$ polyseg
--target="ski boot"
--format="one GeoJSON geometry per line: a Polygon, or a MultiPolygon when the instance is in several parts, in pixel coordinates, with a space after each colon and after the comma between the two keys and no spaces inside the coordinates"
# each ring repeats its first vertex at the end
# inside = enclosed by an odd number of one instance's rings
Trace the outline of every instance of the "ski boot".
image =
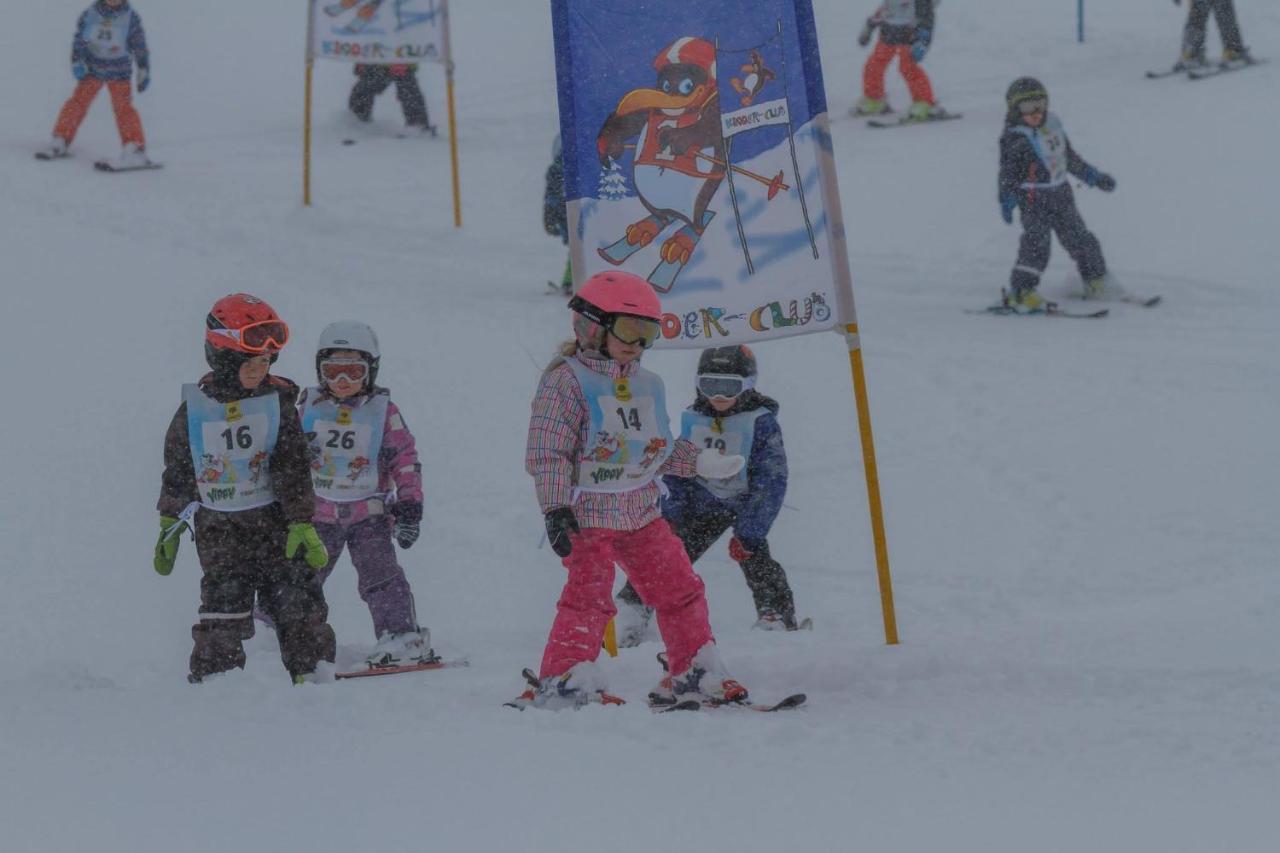
{"type": "Polygon", "coordinates": [[[37,159],[48,160],[62,159],[69,156],[69,145],[66,140],[55,135],[51,137],[49,145],[36,153],[37,159]]]}
{"type": "Polygon", "coordinates": [[[374,649],[365,659],[369,667],[391,667],[430,662],[435,656],[430,644],[430,633],[428,628],[420,628],[415,631],[395,633],[387,632],[381,635],[374,649]]]}
{"type": "Polygon", "coordinates": [[[1084,281],[1083,298],[1087,300],[1120,300],[1125,296],[1125,290],[1114,278],[1110,273],[1084,281]]]}
{"type": "Polygon", "coordinates": [[[944,109],[927,101],[914,101],[908,111],[907,116],[907,120],[911,122],[923,122],[932,120],[947,114],[944,109]]]}
{"type": "Polygon", "coordinates": [[[1207,67],[1207,63],[1203,51],[1196,51],[1184,50],[1180,56],[1179,60],[1173,65],[1173,71],[1178,72],[1184,72],[1207,67]]]}
{"type": "Polygon", "coordinates": [[[794,615],[785,613],[770,608],[766,608],[759,611],[757,620],[752,627],[759,630],[770,631],[793,631],[798,630],[798,625],[794,615]]]}
{"type": "Polygon", "coordinates": [[[854,117],[861,117],[883,115],[889,114],[893,112],[892,108],[886,99],[875,99],[864,96],[858,100],[850,112],[854,117]]]}
{"type": "Polygon", "coordinates": [[[653,610],[639,603],[631,602],[624,598],[619,597],[615,599],[617,610],[615,617],[615,629],[618,648],[632,648],[655,638],[652,624],[653,610]]]}
{"type": "MultiPolygon", "coordinates": [[[[668,671],[648,696],[651,707],[660,707],[676,705],[684,702],[693,701],[708,705],[717,705],[746,702],[749,693],[739,682],[730,678],[714,644],[709,642],[699,650],[688,670],[678,675],[671,675],[668,671]]],[[[659,654],[658,659],[664,670],[669,670],[666,654],[659,654]]]]}
{"type": "Polygon", "coordinates": [[[523,669],[522,674],[529,686],[517,698],[504,704],[520,711],[531,707],[549,710],[578,709],[592,703],[608,705],[625,705],[624,700],[605,691],[603,678],[594,662],[587,661],[576,665],[563,675],[551,676],[541,679],[530,669],[523,669]]]}
{"type": "Polygon", "coordinates": [[[1027,314],[1053,311],[1058,307],[1055,303],[1044,298],[1033,288],[1025,288],[1006,291],[1002,290],[1002,304],[1016,313],[1027,314]]]}

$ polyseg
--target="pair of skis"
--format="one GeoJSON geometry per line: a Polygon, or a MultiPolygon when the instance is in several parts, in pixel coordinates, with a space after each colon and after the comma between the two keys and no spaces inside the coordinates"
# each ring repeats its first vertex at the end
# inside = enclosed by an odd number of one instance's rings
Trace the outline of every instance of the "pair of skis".
{"type": "Polygon", "coordinates": [[[467,659],[444,660],[432,651],[422,659],[411,663],[387,665],[368,664],[365,669],[340,672],[335,673],[334,678],[339,680],[363,678],[470,666],[467,659]]]}
{"type": "MultiPolygon", "coordinates": [[[[769,704],[754,703],[749,700],[735,702],[692,700],[675,701],[668,703],[656,703],[650,699],[649,708],[656,713],[665,713],[675,711],[695,711],[709,709],[731,709],[767,713],[798,708],[806,702],[807,696],[802,693],[788,696],[777,703],[769,704]]],[[[611,694],[601,692],[584,704],[621,705],[626,704],[625,700],[611,694]]],[[[523,676],[533,693],[541,689],[541,679],[531,670],[527,668],[522,671],[523,676]]],[[[532,706],[532,702],[524,698],[531,692],[527,690],[525,695],[504,703],[504,707],[510,707],[522,711],[532,706]]]]}
{"type": "MultiPolygon", "coordinates": [[[[104,159],[93,162],[94,169],[98,171],[112,173],[153,170],[163,168],[163,164],[150,161],[135,165],[123,166],[104,159]]],[[[71,155],[67,153],[56,154],[49,151],[40,151],[34,155],[37,160],[50,161],[70,159],[71,155]]]]}
{"type": "Polygon", "coordinates": [[[1244,60],[1238,59],[1215,63],[1180,67],[1176,66],[1168,69],[1146,71],[1146,79],[1161,79],[1184,74],[1190,80],[1201,80],[1259,65],[1267,64],[1268,59],[1250,59],[1244,60]]]}
{"type": "MultiPolygon", "coordinates": [[[[966,309],[965,313],[981,315],[1012,316],[1039,316],[1084,319],[1099,319],[1109,315],[1111,309],[1105,308],[1082,312],[1065,309],[1053,302],[1047,302],[1044,307],[1031,311],[1021,311],[1010,305],[1004,304],[989,306],[983,309],[966,309]]],[[[1149,308],[1154,307],[1162,301],[1162,297],[1158,295],[1145,297],[1141,296],[1126,295],[1109,301],[1149,308]]]]}

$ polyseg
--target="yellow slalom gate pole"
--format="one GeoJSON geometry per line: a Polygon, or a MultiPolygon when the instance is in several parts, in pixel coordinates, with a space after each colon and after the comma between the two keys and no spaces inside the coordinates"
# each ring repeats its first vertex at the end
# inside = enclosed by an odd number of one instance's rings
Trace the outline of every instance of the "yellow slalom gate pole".
{"type": "Polygon", "coordinates": [[[458,147],[456,124],[454,85],[452,70],[449,71],[447,83],[447,95],[448,115],[450,130],[450,144],[455,228],[462,228],[458,147]]]}
{"type": "Polygon", "coordinates": [[[899,644],[881,498],[866,384],[858,327],[855,322],[845,326],[855,398],[868,496],[877,569],[881,597],[886,643],[890,645],[899,644]]]}
{"type": "Polygon", "coordinates": [[[311,166],[312,120],[312,99],[314,60],[309,57],[306,64],[305,87],[304,130],[304,156],[303,173],[304,187],[303,200],[305,206],[311,206],[311,166]]]}
{"type": "Polygon", "coordinates": [[[303,206],[311,206],[311,164],[312,130],[313,77],[314,67],[314,29],[316,0],[309,0],[307,7],[308,20],[306,29],[304,119],[303,206]]]}
{"type": "Polygon", "coordinates": [[[606,626],[603,642],[604,649],[610,657],[618,657],[618,651],[615,620],[611,619],[606,626]]]}

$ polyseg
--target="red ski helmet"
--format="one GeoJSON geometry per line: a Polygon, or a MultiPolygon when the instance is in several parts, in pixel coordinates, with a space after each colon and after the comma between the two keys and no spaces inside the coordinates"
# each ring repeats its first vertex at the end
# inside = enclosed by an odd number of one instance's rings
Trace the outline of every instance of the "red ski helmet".
{"type": "Polygon", "coordinates": [[[569,303],[569,307],[576,315],[573,322],[576,339],[583,349],[603,351],[606,332],[613,331],[617,337],[627,343],[640,343],[647,348],[655,342],[660,330],[662,310],[659,298],[647,281],[633,274],[617,271],[606,271],[590,277],[569,303]],[[620,318],[635,318],[645,322],[640,328],[621,335],[615,327],[620,318]]]}
{"type": "Polygon", "coordinates": [[[228,350],[252,356],[278,353],[288,341],[288,327],[271,306],[261,299],[245,293],[238,293],[224,297],[216,302],[206,318],[206,344],[215,349],[228,350]]]}

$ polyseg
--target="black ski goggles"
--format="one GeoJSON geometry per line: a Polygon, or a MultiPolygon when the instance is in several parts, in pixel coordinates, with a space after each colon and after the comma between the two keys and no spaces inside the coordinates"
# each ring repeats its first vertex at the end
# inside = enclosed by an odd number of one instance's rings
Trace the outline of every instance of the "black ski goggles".
{"type": "Polygon", "coordinates": [[[645,349],[651,348],[659,337],[661,328],[659,323],[654,320],[628,315],[615,315],[607,328],[612,335],[624,344],[631,345],[638,345],[645,349]]]}
{"type": "Polygon", "coordinates": [[[754,387],[754,377],[744,377],[736,375],[722,374],[703,374],[698,376],[697,381],[698,390],[707,398],[716,397],[731,399],[739,396],[744,392],[754,387]]]}

